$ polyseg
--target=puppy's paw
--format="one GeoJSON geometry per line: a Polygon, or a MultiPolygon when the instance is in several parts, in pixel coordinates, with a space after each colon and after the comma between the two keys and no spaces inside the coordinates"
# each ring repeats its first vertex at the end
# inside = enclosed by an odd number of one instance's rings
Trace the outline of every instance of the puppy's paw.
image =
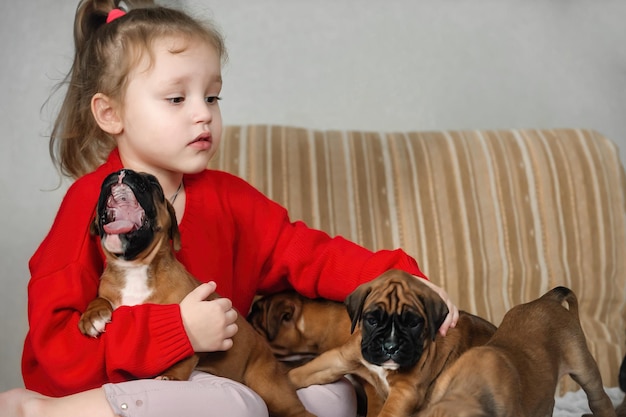
{"type": "Polygon", "coordinates": [[[180,379],[172,375],[163,374],[155,378],[157,380],[176,381],[180,380],[180,379]]]}
{"type": "Polygon", "coordinates": [[[112,317],[113,307],[108,300],[100,297],[98,297],[90,303],[85,311],[80,318],[78,325],[80,331],[85,335],[93,337],[97,337],[105,331],[106,324],[110,322],[112,317]]]}
{"type": "Polygon", "coordinates": [[[300,367],[298,367],[288,371],[288,379],[290,380],[294,387],[298,389],[308,387],[306,386],[311,385],[306,382],[306,378],[305,376],[301,371],[300,367]]]}
{"type": "Polygon", "coordinates": [[[93,337],[97,337],[105,331],[105,327],[111,320],[111,311],[107,309],[103,309],[101,310],[89,310],[82,315],[79,322],[79,330],[85,335],[93,337]]]}

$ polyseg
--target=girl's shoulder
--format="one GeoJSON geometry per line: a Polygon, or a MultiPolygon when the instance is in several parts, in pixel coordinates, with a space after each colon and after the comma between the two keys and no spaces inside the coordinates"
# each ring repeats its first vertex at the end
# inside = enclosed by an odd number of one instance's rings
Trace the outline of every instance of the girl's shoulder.
{"type": "Polygon", "coordinates": [[[107,174],[101,173],[99,171],[95,171],[81,177],[76,180],[69,186],[68,190],[68,194],[78,194],[82,195],[86,193],[91,194],[98,195],[100,191],[101,186],[107,174]]]}
{"type": "Polygon", "coordinates": [[[105,179],[109,174],[122,168],[121,162],[117,156],[116,152],[112,152],[108,160],[94,171],[83,176],[74,181],[68,188],[60,208],[61,212],[65,208],[71,208],[71,211],[79,210],[80,212],[94,210],[101,190],[102,184],[105,179]]]}
{"type": "Polygon", "coordinates": [[[114,169],[102,169],[102,167],[77,179],[68,188],[64,200],[68,200],[81,199],[85,202],[96,202],[100,193],[102,184],[107,175],[116,170],[114,169]]]}
{"type": "Polygon", "coordinates": [[[67,190],[48,233],[31,259],[29,264],[32,278],[44,277],[68,267],[75,263],[80,263],[82,272],[87,274],[85,268],[90,265],[95,268],[92,272],[97,270],[100,263],[91,262],[92,259],[99,259],[98,240],[91,237],[90,227],[95,217],[96,207],[102,183],[109,171],[99,169],[82,177],[72,183],[67,190]],[[58,254],[62,249],[62,255],[58,254]]]}

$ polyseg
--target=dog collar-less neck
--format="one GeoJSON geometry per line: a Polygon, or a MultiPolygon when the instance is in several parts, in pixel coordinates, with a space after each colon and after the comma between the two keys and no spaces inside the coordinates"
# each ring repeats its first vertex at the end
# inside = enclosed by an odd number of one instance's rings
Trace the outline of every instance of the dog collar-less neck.
{"type": "Polygon", "coordinates": [[[183,187],[183,181],[181,181],[175,193],[169,199],[171,204],[175,204],[174,203],[176,199],[183,187]]]}

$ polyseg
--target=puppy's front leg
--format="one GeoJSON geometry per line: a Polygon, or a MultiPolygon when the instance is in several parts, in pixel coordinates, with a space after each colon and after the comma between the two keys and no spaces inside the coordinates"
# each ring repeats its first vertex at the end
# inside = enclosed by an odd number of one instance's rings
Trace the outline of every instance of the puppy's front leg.
{"type": "Polygon", "coordinates": [[[106,299],[98,297],[89,304],[86,310],[81,316],[78,324],[80,332],[86,335],[96,337],[105,331],[106,324],[110,322],[112,314],[113,308],[110,302],[106,299]]]}
{"type": "Polygon", "coordinates": [[[182,360],[175,364],[171,367],[166,370],[163,374],[154,379],[160,380],[187,381],[191,375],[199,360],[198,354],[195,354],[190,357],[182,360]]]}
{"type": "Polygon", "coordinates": [[[404,381],[396,380],[390,388],[389,394],[382,407],[377,417],[400,417],[414,415],[415,412],[418,405],[415,387],[409,383],[405,383],[404,381]]]}
{"type": "MultiPolygon", "coordinates": [[[[338,380],[346,374],[356,373],[362,366],[359,360],[351,353],[356,350],[352,338],[345,344],[336,348],[328,350],[304,365],[290,370],[288,374],[289,378],[298,389],[312,385],[330,383],[338,380]]],[[[356,342],[360,343],[360,340],[356,342]]]]}

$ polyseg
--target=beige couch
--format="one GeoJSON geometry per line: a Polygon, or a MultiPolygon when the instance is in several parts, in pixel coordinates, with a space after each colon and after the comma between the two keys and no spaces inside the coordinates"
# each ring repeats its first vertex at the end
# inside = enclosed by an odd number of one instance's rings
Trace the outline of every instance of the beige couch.
{"type": "MultiPolygon", "coordinates": [[[[241,176],[290,210],[292,219],[301,219],[311,226],[351,239],[372,249],[401,247],[415,257],[429,278],[446,289],[459,307],[498,323],[510,306],[532,300],[558,284],[568,286],[578,294],[581,319],[592,352],[599,364],[605,387],[616,387],[619,365],[625,352],[626,258],[625,189],[624,174],[614,143],[592,130],[527,130],[384,133],[309,130],[291,127],[258,125],[227,127],[219,153],[210,166],[241,176]]],[[[568,378],[563,379],[559,393],[579,388],[568,378]]]]}

